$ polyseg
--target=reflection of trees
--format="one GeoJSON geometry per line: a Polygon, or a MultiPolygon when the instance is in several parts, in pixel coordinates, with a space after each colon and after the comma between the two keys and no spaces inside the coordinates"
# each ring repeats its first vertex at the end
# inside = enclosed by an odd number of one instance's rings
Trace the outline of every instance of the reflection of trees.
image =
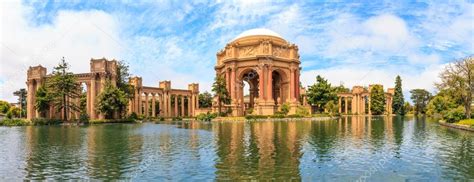
{"type": "Polygon", "coordinates": [[[320,162],[321,161],[330,160],[330,154],[334,148],[335,141],[337,140],[338,126],[337,122],[330,120],[332,121],[324,121],[312,122],[311,125],[312,125],[310,133],[310,140],[309,142],[312,147],[315,151],[315,153],[319,156],[316,156],[320,162]]]}
{"type": "Polygon", "coordinates": [[[390,116],[388,117],[392,119],[393,126],[393,130],[394,142],[396,146],[395,151],[396,154],[395,157],[400,158],[400,150],[401,146],[403,143],[403,139],[404,121],[405,120],[404,116],[396,116],[390,117],[390,116]]]}
{"type": "Polygon", "coordinates": [[[87,128],[88,160],[88,170],[89,176],[94,179],[125,179],[124,173],[129,172],[131,166],[140,162],[138,153],[142,150],[143,140],[142,136],[136,133],[135,132],[134,128],[140,127],[140,125],[102,125],[98,126],[91,126],[87,128]]]}
{"type": "Polygon", "coordinates": [[[291,179],[300,180],[299,169],[299,160],[301,156],[300,150],[301,150],[300,140],[302,131],[297,126],[297,122],[258,122],[250,123],[247,128],[244,122],[222,123],[217,123],[217,154],[219,158],[216,164],[217,169],[216,174],[217,179],[239,180],[260,179],[265,179],[286,180],[291,179]]]}
{"type": "Polygon", "coordinates": [[[26,127],[27,146],[28,150],[26,162],[26,178],[29,179],[41,180],[54,178],[55,179],[73,179],[78,177],[82,166],[83,166],[81,155],[84,155],[82,148],[83,134],[80,128],[76,127],[71,128],[69,127],[26,127]]]}
{"type": "Polygon", "coordinates": [[[371,125],[370,136],[371,136],[370,140],[373,146],[377,149],[381,148],[383,146],[385,137],[385,127],[384,125],[385,121],[385,117],[371,117],[371,125]]]}

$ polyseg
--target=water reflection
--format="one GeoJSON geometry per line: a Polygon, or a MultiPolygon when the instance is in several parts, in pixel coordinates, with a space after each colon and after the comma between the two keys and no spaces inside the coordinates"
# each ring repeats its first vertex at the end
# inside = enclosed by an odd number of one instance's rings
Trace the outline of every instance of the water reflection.
{"type": "Polygon", "coordinates": [[[81,127],[32,127],[0,128],[0,137],[9,140],[1,140],[0,145],[9,149],[0,151],[0,180],[23,179],[43,180],[48,179],[63,180],[67,179],[122,180],[188,180],[199,181],[212,179],[221,180],[303,180],[350,181],[361,179],[372,181],[383,181],[389,179],[398,181],[409,180],[433,181],[440,180],[459,180],[474,179],[474,134],[439,126],[434,122],[424,118],[402,117],[343,117],[338,119],[325,121],[239,122],[216,122],[210,123],[191,121],[180,121],[124,125],[118,124],[81,127]],[[9,168],[4,166],[20,166],[17,168],[9,168]]]}

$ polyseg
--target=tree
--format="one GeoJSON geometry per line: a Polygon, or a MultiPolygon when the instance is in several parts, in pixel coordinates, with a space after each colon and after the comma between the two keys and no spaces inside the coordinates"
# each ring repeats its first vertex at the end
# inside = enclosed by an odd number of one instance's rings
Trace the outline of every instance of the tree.
{"type": "Polygon", "coordinates": [[[336,90],[330,86],[332,85],[325,79],[319,75],[317,75],[316,79],[316,83],[308,87],[307,95],[308,99],[308,103],[312,104],[310,105],[315,105],[317,109],[320,113],[324,111],[324,107],[329,101],[333,100],[337,100],[337,93],[333,90],[336,90]]]}
{"type": "Polygon", "coordinates": [[[404,111],[403,109],[405,115],[407,113],[411,111],[412,111],[412,107],[410,103],[409,102],[405,102],[404,105],[404,111]]]}
{"type": "Polygon", "coordinates": [[[410,99],[411,98],[414,104],[414,107],[415,115],[421,114],[425,114],[426,112],[426,107],[432,96],[431,93],[423,89],[414,89],[410,91],[411,95],[410,99]]]}
{"type": "Polygon", "coordinates": [[[330,100],[330,101],[326,103],[325,108],[326,109],[328,113],[333,114],[337,112],[338,112],[338,107],[336,103],[335,104],[334,100],[330,100]]]}
{"type": "Polygon", "coordinates": [[[218,101],[218,110],[219,114],[221,114],[222,103],[226,103],[226,104],[230,102],[230,100],[228,92],[226,88],[226,82],[224,77],[220,76],[216,76],[215,79],[215,81],[212,86],[212,90],[217,97],[218,101]]]}
{"type": "Polygon", "coordinates": [[[429,102],[427,106],[427,112],[426,110],[427,115],[434,116],[443,116],[448,110],[452,108],[456,108],[457,106],[449,96],[443,94],[438,93],[437,95],[432,98],[429,102]]]}
{"type": "Polygon", "coordinates": [[[116,87],[113,86],[110,81],[105,82],[105,87],[103,91],[98,96],[96,108],[97,111],[105,115],[107,119],[113,116],[114,112],[119,112],[125,109],[128,104],[129,99],[125,93],[121,90],[116,87]]]}
{"type": "Polygon", "coordinates": [[[375,115],[379,115],[384,113],[385,109],[386,101],[385,94],[382,85],[375,85],[371,88],[370,95],[371,113],[375,115]]]}
{"type": "Polygon", "coordinates": [[[1,100],[0,101],[0,113],[6,114],[10,108],[10,104],[8,102],[1,100]]]}
{"type": "Polygon", "coordinates": [[[21,109],[17,107],[10,107],[7,113],[6,112],[6,117],[10,119],[13,118],[15,118],[20,117],[21,111],[21,109]]]}
{"type": "Polygon", "coordinates": [[[198,98],[199,102],[199,106],[203,108],[210,108],[212,105],[212,95],[208,92],[207,91],[203,93],[200,93],[198,98]]]}
{"type": "Polygon", "coordinates": [[[14,92],[13,94],[18,97],[18,103],[20,106],[21,111],[20,113],[20,117],[22,117],[22,113],[25,112],[26,112],[26,97],[27,93],[26,89],[22,88],[19,90],[14,92]]]}
{"type": "Polygon", "coordinates": [[[392,106],[394,114],[403,115],[405,114],[404,107],[404,103],[405,105],[402,89],[402,80],[401,80],[400,76],[397,75],[395,83],[395,93],[394,93],[392,106]]]}
{"type": "Polygon", "coordinates": [[[44,86],[40,86],[36,92],[35,97],[36,95],[35,106],[38,111],[40,115],[40,116],[44,116],[44,114],[49,108],[49,104],[50,106],[51,99],[50,95],[47,90],[44,86]]]}
{"type": "Polygon", "coordinates": [[[76,81],[76,77],[70,72],[68,72],[69,68],[69,64],[65,61],[64,56],[58,66],[54,67],[53,74],[47,81],[47,88],[50,94],[52,99],[52,103],[55,107],[57,112],[62,110],[63,114],[62,120],[68,120],[68,113],[71,111],[79,111],[79,107],[73,102],[69,101],[75,99],[80,96],[80,85],[76,81]]]}
{"type": "MultiPolygon", "coordinates": [[[[124,61],[119,61],[117,65],[117,78],[116,82],[117,88],[123,92],[124,92],[125,96],[125,97],[130,99],[134,97],[134,89],[133,85],[130,84],[129,79],[130,78],[129,67],[124,61]]],[[[119,112],[121,117],[125,115],[126,113],[126,107],[119,107],[119,112]]],[[[128,106],[128,101],[127,104],[128,106]]]]}
{"type": "Polygon", "coordinates": [[[474,55],[466,58],[461,59],[449,64],[442,72],[440,75],[441,83],[436,84],[437,88],[441,90],[445,89],[446,90],[451,90],[455,97],[460,97],[465,111],[465,118],[471,118],[471,112],[472,96],[474,92],[474,55]]]}

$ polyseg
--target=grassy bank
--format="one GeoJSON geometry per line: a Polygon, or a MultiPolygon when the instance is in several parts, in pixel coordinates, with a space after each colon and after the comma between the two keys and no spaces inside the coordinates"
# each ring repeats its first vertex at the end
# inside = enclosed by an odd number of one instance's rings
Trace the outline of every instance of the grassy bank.
{"type": "Polygon", "coordinates": [[[469,127],[474,128],[474,119],[465,119],[460,121],[456,123],[453,124],[466,126],[469,127]]]}

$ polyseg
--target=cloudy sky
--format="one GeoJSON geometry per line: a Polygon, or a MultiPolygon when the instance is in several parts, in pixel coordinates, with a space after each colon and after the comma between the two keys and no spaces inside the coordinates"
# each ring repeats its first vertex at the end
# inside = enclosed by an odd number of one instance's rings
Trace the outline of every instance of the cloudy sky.
{"type": "Polygon", "coordinates": [[[130,64],[132,74],[142,76],[146,86],[157,86],[159,80],[172,80],[172,86],[176,88],[186,88],[187,83],[200,82],[201,91],[210,90],[214,74],[215,55],[225,44],[243,31],[254,28],[268,28],[278,33],[291,42],[299,46],[303,70],[301,80],[304,86],[314,83],[316,75],[320,74],[336,85],[342,83],[348,87],[378,83],[384,84],[385,88],[393,87],[395,75],[401,75],[406,98],[410,89],[422,88],[435,92],[433,85],[438,79],[438,74],[443,65],[453,60],[474,54],[474,3],[461,1],[416,2],[404,1],[384,1],[356,3],[340,1],[336,3],[293,1],[286,2],[228,1],[182,1],[145,1],[141,2],[112,0],[108,1],[79,1],[67,0],[53,3],[46,1],[19,1],[5,0],[0,3],[1,24],[0,81],[0,98],[12,102],[17,99],[11,93],[20,88],[25,88],[26,72],[29,66],[40,64],[48,68],[48,72],[64,56],[70,63],[74,72],[89,72],[89,59],[104,57],[110,59],[124,60],[130,64]]]}

